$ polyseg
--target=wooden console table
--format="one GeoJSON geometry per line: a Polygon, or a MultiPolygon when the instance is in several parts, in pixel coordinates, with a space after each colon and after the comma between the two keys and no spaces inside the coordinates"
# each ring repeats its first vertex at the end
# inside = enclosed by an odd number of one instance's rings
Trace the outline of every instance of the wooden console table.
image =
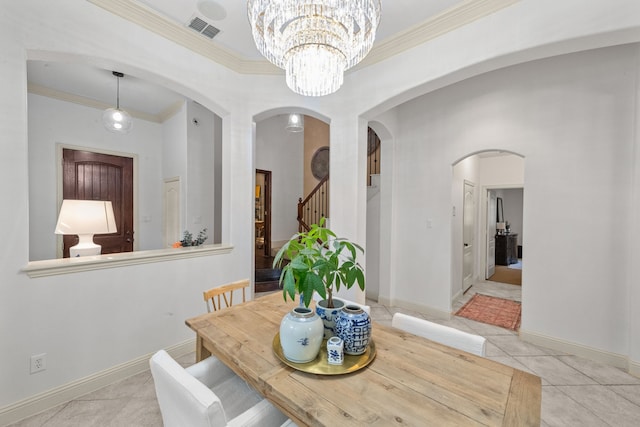
{"type": "Polygon", "coordinates": [[[300,372],[284,364],[273,353],[272,342],[283,316],[295,306],[292,302],[284,303],[281,292],[252,301],[190,319],[185,322],[197,335],[197,360],[214,354],[299,425],[328,426],[421,426],[428,425],[539,426],[541,406],[541,381],[539,377],[496,362],[445,346],[394,328],[374,323],[372,336],[377,348],[376,358],[366,367],[356,372],[342,375],[326,376],[300,372]]]}

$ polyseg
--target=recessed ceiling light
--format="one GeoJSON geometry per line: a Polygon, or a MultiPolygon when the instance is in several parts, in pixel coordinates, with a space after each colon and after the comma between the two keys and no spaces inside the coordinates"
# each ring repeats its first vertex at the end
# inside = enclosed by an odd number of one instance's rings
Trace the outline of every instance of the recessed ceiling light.
{"type": "Polygon", "coordinates": [[[221,20],[226,18],[227,14],[226,10],[222,6],[216,2],[212,0],[199,0],[197,3],[197,7],[200,12],[206,17],[213,20],[221,20]]]}

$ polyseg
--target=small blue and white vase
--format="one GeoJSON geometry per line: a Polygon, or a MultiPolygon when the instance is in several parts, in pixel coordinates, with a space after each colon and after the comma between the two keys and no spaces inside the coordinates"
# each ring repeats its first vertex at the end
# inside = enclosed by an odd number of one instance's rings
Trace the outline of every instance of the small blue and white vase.
{"type": "Polygon", "coordinates": [[[327,342],[327,357],[328,364],[333,365],[342,365],[344,361],[343,346],[343,340],[336,336],[330,337],[327,342]]]}
{"type": "Polygon", "coordinates": [[[335,324],[340,312],[344,305],[344,301],[334,298],[333,297],[333,302],[334,308],[327,308],[328,300],[321,300],[316,303],[316,312],[323,322],[324,326],[324,339],[328,339],[336,335],[335,330],[335,324]]]}
{"type": "Polygon", "coordinates": [[[362,354],[367,350],[371,337],[372,330],[370,317],[361,307],[354,305],[346,305],[341,311],[337,320],[335,329],[336,335],[344,341],[344,353],[351,355],[358,355],[362,354]]]}
{"type": "Polygon", "coordinates": [[[303,307],[296,307],[282,319],[280,327],[280,341],[284,356],[286,359],[296,363],[306,363],[314,360],[317,356],[323,343],[324,329],[323,323],[319,316],[309,308],[303,307]]]}

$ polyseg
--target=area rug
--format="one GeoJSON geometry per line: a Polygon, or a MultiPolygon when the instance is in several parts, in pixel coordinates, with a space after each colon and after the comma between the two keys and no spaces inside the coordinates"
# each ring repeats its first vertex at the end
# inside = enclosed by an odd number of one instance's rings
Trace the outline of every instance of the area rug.
{"type": "Polygon", "coordinates": [[[497,326],[516,331],[519,329],[521,317],[521,303],[514,301],[480,294],[476,294],[454,315],[463,317],[480,322],[497,326]]]}
{"type": "Polygon", "coordinates": [[[522,282],[522,270],[516,269],[511,269],[506,266],[499,266],[498,264],[495,268],[495,273],[490,277],[487,280],[495,282],[504,283],[521,286],[522,282]]]}

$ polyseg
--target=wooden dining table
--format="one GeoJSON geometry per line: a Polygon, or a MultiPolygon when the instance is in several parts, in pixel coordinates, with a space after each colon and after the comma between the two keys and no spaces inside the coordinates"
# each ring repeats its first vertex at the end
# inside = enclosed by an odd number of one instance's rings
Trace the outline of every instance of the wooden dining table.
{"type": "Polygon", "coordinates": [[[375,357],[365,368],[339,375],[323,375],[305,372],[282,362],[274,350],[274,340],[283,317],[297,305],[292,301],[285,302],[280,292],[245,303],[186,320],[186,324],[196,333],[196,360],[201,360],[211,355],[216,356],[300,426],[540,426],[541,382],[539,377],[489,359],[473,355],[379,323],[373,322],[372,337],[376,352],[375,357]]]}

